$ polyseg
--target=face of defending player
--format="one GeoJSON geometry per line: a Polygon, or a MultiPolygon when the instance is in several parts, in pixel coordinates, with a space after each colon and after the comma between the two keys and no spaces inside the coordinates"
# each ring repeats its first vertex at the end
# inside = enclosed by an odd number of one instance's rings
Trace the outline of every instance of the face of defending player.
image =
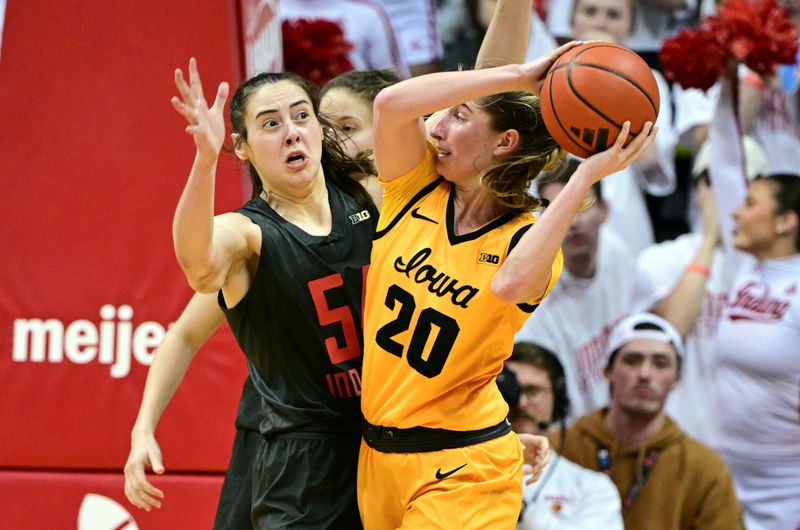
{"type": "Polygon", "coordinates": [[[320,102],[320,110],[333,124],[338,126],[345,134],[347,138],[343,145],[348,156],[354,157],[361,152],[373,149],[373,118],[372,107],[360,97],[345,88],[337,87],[326,91],[320,102]]]}
{"type": "MultiPolygon", "coordinates": [[[[581,277],[594,275],[595,263],[597,252],[600,227],[607,217],[608,209],[605,202],[598,200],[594,190],[590,189],[588,197],[594,201],[590,207],[577,213],[573,219],[562,246],[566,267],[572,274],[581,277]]],[[[540,189],[541,196],[552,201],[565,186],[561,181],[544,184],[540,189]]]]}
{"type": "Polygon", "coordinates": [[[478,183],[478,175],[492,163],[515,150],[519,142],[519,133],[513,129],[501,132],[494,131],[490,125],[490,115],[472,102],[467,102],[451,108],[447,112],[432,129],[430,133],[439,152],[436,164],[437,173],[459,186],[474,188],[478,183]]]}
{"type": "Polygon", "coordinates": [[[554,403],[553,389],[546,371],[538,367],[525,362],[508,361],[509,368],[514,372],[521,389],[519,404],[510,413],[513,430],[518,433],[527,433],[540,435],[546,432],[539,428],[539,423],[548,423],[552,422],[554,403]]]}
{"type": "Polygon", "coordinates": [[[631,6],[631,0],[576,0],[573,10],[572,24],[573,36],[580,40],[601,40],[619,43],[624,43],[628,41],[632,33],[633,13],[631,6]]]}
{"type": "Polygon", "coordinates": [[[260,86],[249,97],[246,104],[245,121],[247,136],[246,141],[233,134],[236,155],[243,160],[248,160],[256,169],[267,191],[281,195],[295,197],[306,197],[314,187],[323,184],[323,174],[320,162],[322,151],[322,128],[316,116],[309,96],[301,87],[290,81],[285,80],[260,86]]]}
{"type": "Polygon", "coordinates": [[[777,215],[778,204],[774,196],[775,191],[774,185],[765,180],[756,179],[750,184],[744,203],[737,207],[732,213],[736,224],[734,232],[734,245],[739,249],[749,253],[759,258],[768,257],[775,246],[781,234],[784,234],[791,223],[790,214],[786,213],[777,215]]]}
{"type": "Polygon", "coordinates": [[[611,407],[617,407],[630,414],[645,415],[654,415],[662,411],[667,397],[679,381],[677,354],[673,346],[662,341],[651,339],[636,339],[626,344],[619,350],[613,363],[605,372],[611,388],[611,407]]]}

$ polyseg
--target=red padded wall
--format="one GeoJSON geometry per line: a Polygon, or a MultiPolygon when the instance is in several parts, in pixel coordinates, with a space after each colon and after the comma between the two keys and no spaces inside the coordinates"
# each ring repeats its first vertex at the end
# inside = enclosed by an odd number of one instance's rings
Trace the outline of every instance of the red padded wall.
{"type": "MultiPolygon", "coordinates": [[[[129,448],[129,433],[138,408],[150,356],[165,327],[177,317],[191,294],[172,251],[171,218],[194,155],[193,140],[183,132],[185,121],[172,109],[173,71],[196,55],[209,93],[224,79],[238,85],[242,73],[238,12],[234,0],[139,0],[126,3],[101,0],[8,1],[0,66],[0,202],[3,257],[0,261],[0,400],[0,469],[122,470],[129,448]]],[[[227,464],[237,403],[246,372],[242,356],[226,328],[204,347],[165,415],[158,433],[168,471],[222,472],[227,464]]],[[[231,154],[223,154],[217,184],[217,211],[230,211],[243,202],[244,182],[231,154]]]]}
{"type": "Polygon", "coordinates": [[[6,472],[0,471],[0,527],[11,529],[133,530],[137,527],[142,530],[211,529],[222,480],[221,476],[204,476],[182,475],[156,478],[155,484],[166,494],[161,508],[146,512],[131,506],[124,497],[119,475],[102,473],[6,472]]]}

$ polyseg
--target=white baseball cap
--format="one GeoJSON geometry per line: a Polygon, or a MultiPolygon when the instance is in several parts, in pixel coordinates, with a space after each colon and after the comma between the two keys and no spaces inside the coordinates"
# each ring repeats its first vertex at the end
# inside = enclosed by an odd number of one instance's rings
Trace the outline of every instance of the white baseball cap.
{"type": "MultiPolygon", "coordinates": [[[[745,170],[748,181],[751,181],[757,177],[766,173],[767,169],[767,156],[765,151],[755,139],[748,135],[743,135],[743,141],[745,164],[745,170]]],[[[710,155],[710,145],[707,139],[699,149],[695,157],[692,172],[693,177],[697,177],[704,171],[708,170],[710,155]]]]}
{"type": "Polygon", "coordinates": [[[610,335],[607,348],[607,357],[627,343],[639,339],[654,339],[672,345],[679,356],[683,357],[684,353],[682,338],[674,326],[662,318],[652,313],[639,313],[627,317],[619,321],[615,326],[610,335]]]}

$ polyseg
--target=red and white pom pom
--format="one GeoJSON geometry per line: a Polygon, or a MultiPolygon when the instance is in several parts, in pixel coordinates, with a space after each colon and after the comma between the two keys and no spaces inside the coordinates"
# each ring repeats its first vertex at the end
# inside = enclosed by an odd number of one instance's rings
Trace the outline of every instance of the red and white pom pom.
{"type": "Polygon", "coordinates": [[[786,10],[776,4],[776,0],[727,0],[718,6],[718,15],[706,18],[696,30],[684,30],[675,37],[665,41],[660,52],[661,67],[665,77],[676,82],[685,88],[698,88],[706,90],[716,82],[724,71],[726,63],[730,60],[744,64],[751,70],[764,78],[773,75],[778,64],[794,64],[798,49],[798,31],[786,10]]]}
{"type": "Polygon", "coordinates": [[[319,19],[298,19],[291,21],[287,20],[282,23],[282,33],[284,64],[286,70],[293,72],[320,86],[339,74],[353,70],[353,65],[348,57],[348,53],[352,50],[353,46],[346,38],[341,25],[331,20],[319,19]]]}

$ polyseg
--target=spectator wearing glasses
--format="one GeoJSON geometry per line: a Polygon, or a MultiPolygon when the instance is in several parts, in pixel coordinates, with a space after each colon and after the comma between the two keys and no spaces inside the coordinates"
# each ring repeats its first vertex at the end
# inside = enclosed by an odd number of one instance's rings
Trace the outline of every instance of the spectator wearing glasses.
{"type": "MultiPolygon", "coordinates": [[[[620,499],[614,484],[603,474],[583,468],[551,450],[550,462],[537,482],[525,485],[523,491],[523,502],[517,529],[522,530],[563,530],[593,527],[614,530],[623,528],[620,499]]],[[[544,348],[530,342],[519,342],[514,345],[512,354],[498,380],[498,385],[510,408],[510,417],[514,432],[545,435],[553,428],[560,428],[563,435],[570,406],[570,402],[567,394],[564,369],[555,354],[544,348]]]]}

